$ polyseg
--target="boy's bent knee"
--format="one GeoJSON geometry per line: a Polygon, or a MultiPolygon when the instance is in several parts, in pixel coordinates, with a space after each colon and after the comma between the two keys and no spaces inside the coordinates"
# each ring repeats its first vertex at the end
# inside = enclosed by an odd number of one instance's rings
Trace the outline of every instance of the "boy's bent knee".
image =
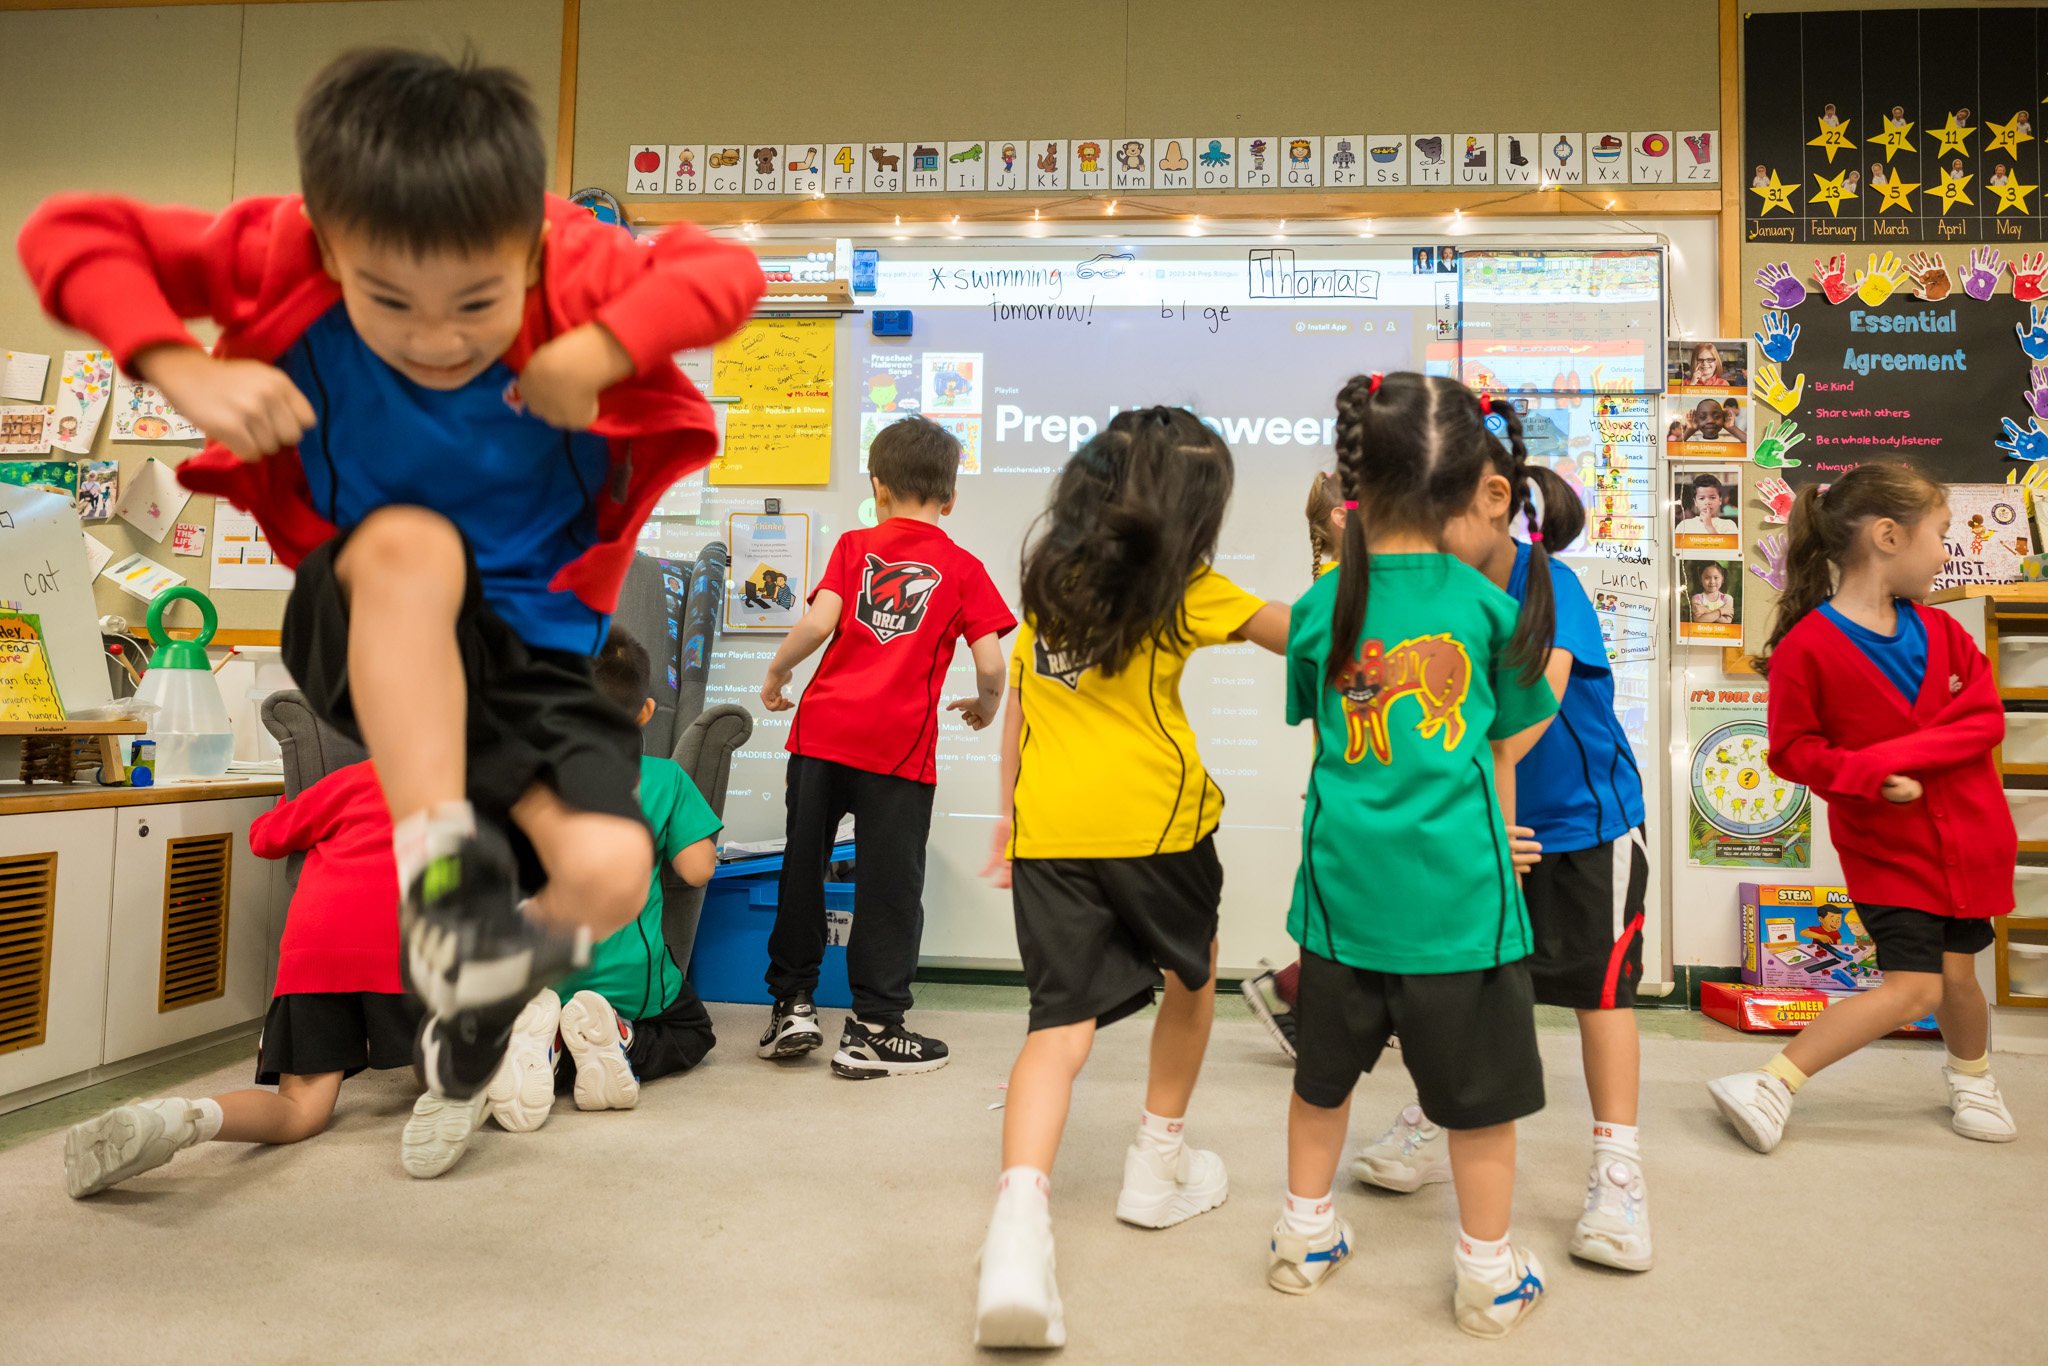
{"type": "Polygon", "coordinates": [[[1911,1021],[1933,1012],[1942,1002],[1944,987],[1944,975],[1934,973],[1913,972],[1889,974],[1884,984],[1894,992],[1898,1008],[1904,1020],[1911,1021]]]}
{"type": "Polygon", "coordinates": [[[348,541],[336,561],[336,572],[346,584],[367,574],[399,576],[421,587],[435,579],[459,581],[465,570],[462,536],[449,519],[428,509],[410,506],[389,506],[373,512],[350,532],[348,541]]]}
{"type": "Polygon", "coordinates": [[[631,922],[645,905],[653,869],[651,840],[644,830],[621,819],[618,832],[578,841],[565,866],[550,869],[550,883],[558,887],[568,904],[584,908],[583,918],[595,934],[606,934],[631,922]]]}

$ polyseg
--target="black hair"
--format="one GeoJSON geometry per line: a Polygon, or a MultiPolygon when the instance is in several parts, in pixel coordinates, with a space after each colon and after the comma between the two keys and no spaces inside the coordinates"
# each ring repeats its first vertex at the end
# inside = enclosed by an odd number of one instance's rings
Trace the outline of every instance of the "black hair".
{"type": "Polygon", "coordinates": [[[1505,655],[1527,686],[1542,677],[1554,642],[1554,606],[1546,546],[1574,520],[1583,531],[1584,515],[1562,478],[1529,463],[1520,419],[1512,404],[1485,399],[1451,378],[1402,372],[1381,376],[1356,376],[1344,385],[1337,398],[1336,449],[1346,498],[1360,506],[1346,521],[1326,678],[1340,688],[1352,670],[1367,615],[1371,537],[1393,531],[1414,531],[1435,539],[1446,522],[1468,507],[1482,479],[1491,473],[1506,476],[1511,488],[1510,516],[1520,512],[1533,541],[1523,606],[1505,655]],[[1540,519],[1530,489],[1540,493],[1546,509],[1540,519]],[[1488,427],[1497,418],[1502,437],[1488,427]]]}
{"type": "Polygon", "coordinates": [[[648,651],[626,630],[614,623],[593,664],[594,680],[601,694],[635,719],[650,696],[651,659],[648,651]]]}
{"type": "Polygon", "coordinates": [[[1701,472],[1689,481],[1688,504],[1697,516],[1696,494],[1701,490],[1711,488],[1722,495],[1724,508],[1727,504],[1727,486],[1711,473],[1701,472]]]}
{"type": "Polygon", "coordinates": [[[546,151],[525,79],[507,68],[479,66],[471,53],[454,63],[440,56],[397,48],[370,48],[344,53],[321,71],[302,99],[295,122],[299,175],[307,213],[317,225],[362,232],[379,245],[399,247],[415,255],[470,252],[512,238],[537,240],[545,210],[546,151]]]}
{"type": "Polygon", "coordinates": [[[1064,657],[1066,667],[1116,673],[1148,642],[1175,649],[1190,643],[1182,612],[1187,582],[1212,557],[1235,478],[1230,451],[1219,435],[1185,408],[1156,407],[1119,413],[1072,457],[1056,481],[1045,511],[1033,526],[1022,557],[1022,598],[1025,612],[1046,650],[1064,657]]]}
{"type": "Polygon", "coordinates": [[[1767,673],[1772,652],[1799,621],[1833,594],[1836,569],[1846,567],[1857,548],[1856,531],[1871,519],[1889,519],[1909,527],[1947,503],[1947,488],[1910,465],[1879,462],[1858,466],[1832,485],[1808,484],[1800,489],[1789,517],[1785,566],[1786,585],[1778,600],[1771,632],[1758,664],[1767,673]]]}
{"type": "Polygon", "coordinates": [[[921,415],[904,418],[883,428],[876,436],[869,450],[869,474],[894,495],[922,503],[943,503],[954,498],[963,447],[957,438],[937,423],[921,415]]]}

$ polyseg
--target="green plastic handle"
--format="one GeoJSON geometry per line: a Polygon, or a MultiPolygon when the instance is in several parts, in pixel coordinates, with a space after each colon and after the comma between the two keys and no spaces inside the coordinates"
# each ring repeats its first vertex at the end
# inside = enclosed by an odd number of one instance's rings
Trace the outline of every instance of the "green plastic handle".
{"type": "Polygon", "coordinates": [[[178,585],[165,590],[152,598],[147,615],[147,629],[154,647],[150,663],[152,668],[210,668],[205,651],[217,631],[217,613],[209,598],[201,591],[188,585],[178,585]],[[203,627],[194,641],[173,641],[163,626],[163,615],[169,605],[176,600],[192,601],[200,609],[203,627]]]}

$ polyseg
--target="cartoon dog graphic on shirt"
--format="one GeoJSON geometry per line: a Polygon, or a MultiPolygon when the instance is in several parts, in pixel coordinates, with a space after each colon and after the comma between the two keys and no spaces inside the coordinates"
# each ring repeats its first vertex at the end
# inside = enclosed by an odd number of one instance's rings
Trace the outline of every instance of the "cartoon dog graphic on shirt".
{"type": "Polygon", "coordinates": [[[1364,642],[1357,658],[1342,680],[1342,701],[1347,723],[1346,762],[1360,763],[1368,749],[1383,766],[1392,760],[1389,715],[1395,703],[1411,695],[1417,699],[1422,713],[1415,733],[1425,740],[1441,737],[1446,753],[1456,749],[1467,731],[1461,708],[1468,695],[1473,669],[1464,645],[1445,633],[1406,640],[1390,648],[1375,638],[1364,642]]]}

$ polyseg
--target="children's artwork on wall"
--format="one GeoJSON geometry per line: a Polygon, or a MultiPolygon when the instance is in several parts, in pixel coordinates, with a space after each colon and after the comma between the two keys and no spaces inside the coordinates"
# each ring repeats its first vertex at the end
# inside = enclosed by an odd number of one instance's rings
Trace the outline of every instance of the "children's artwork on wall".
{"type": "Polygon", "coordinates": [[[1740,469],[1731,466],[1708,470],[1680,472],[1673,476],[1674,547],[1679,551],[1738,551],[1740,546],[1740,469]]]}
{"type": "Polygon", "coordinates": [[[148,604],[165,589],[185,583],[185,577],[139,553],[131,553],[107,567],[103,575],[118,588],[148,604]]]}
{"type": "Polygon", "coordinates": [[[1744,22],[1743,176],[1746,241],[1828,246],[2040,241],[2048,229],[2034,120],[2048,95],[2048,31],[2041,8],[1981,5],[1957,8],[1854,10],[1746,14],[1744,22]]]}
{"type": "Polygon", "coordinates": [[[127,484],[115,507],[115,514],[155,540],[161,541],[171,530],[190,495],[178,482],[172,467],[152,457],[147,459],[127,484]]]}
{"type": "Polygon", "coordinates": [[[55,421],[55,408],[38,404],[0,407],[0,454],[41,454],[50,451],[55,421]]]}
{"type": "Polygon", "coordinates": [[[1698,689],[1688,705],[1690,815],[1688,838],[1689,861],[1695,866],[1801,869],[1811,867],[1812,805],[1808,789],[1779,777],[1770,767],[1763,689],[1698,689]]]}
{"type": "Polygon", "coordinates": [[[1742,608],[1743,586],[1739,558],[1682,558],[1678,564],[1677,639],[1684,644],[1732,644],[1742,640],[1742,608]]]}
{"type": "Polygon", "coordinates": [[[113,560],[113,550],[92,534],[81,529],[81,537],[85,547],[88,580],[96,580],[113,560]]]}
{"type": "Polygon", "coordinates": [[[12,351],[0,352],[0,398],[39,402],[43,399],[51,358],[48,354],[12,351]]]}
{"type": "Polygon", "coordinates": [[[176,413],[159,389],[117,370],[113,403],[113,431],[110,439],[117,442],[187,441],[203,440],[203,432],[176,413]]]}
{"type": "Polygon", "coordinates": [[[0,482],[17,487],[39,489],[74,500],[78,497],[79,470],[76,462],[66,461],[0,460],[0,482]]]}
{"type": "Polygon", "coordinates": [[[197,557],[203,556],[205,552],[206,528],[196,523],[179,522],[175,525],[171,542],[173,553],[178,556],[197,557]]]}
{"type": "Polygon", "coordinates": [[[725,617],[726,630],[787,631],[801,618],[810,585],[810,515],[806,513],[733,513],[728,516],[728,543],[732,551],[725,617]]]}
{"type": "Polygon", "coordinates": [[[81,522],[103,522],[112,519],[119,488],[119,467],[116,461],[89,460],[77,462],[78,478],[77,500],[81,522]]]}

